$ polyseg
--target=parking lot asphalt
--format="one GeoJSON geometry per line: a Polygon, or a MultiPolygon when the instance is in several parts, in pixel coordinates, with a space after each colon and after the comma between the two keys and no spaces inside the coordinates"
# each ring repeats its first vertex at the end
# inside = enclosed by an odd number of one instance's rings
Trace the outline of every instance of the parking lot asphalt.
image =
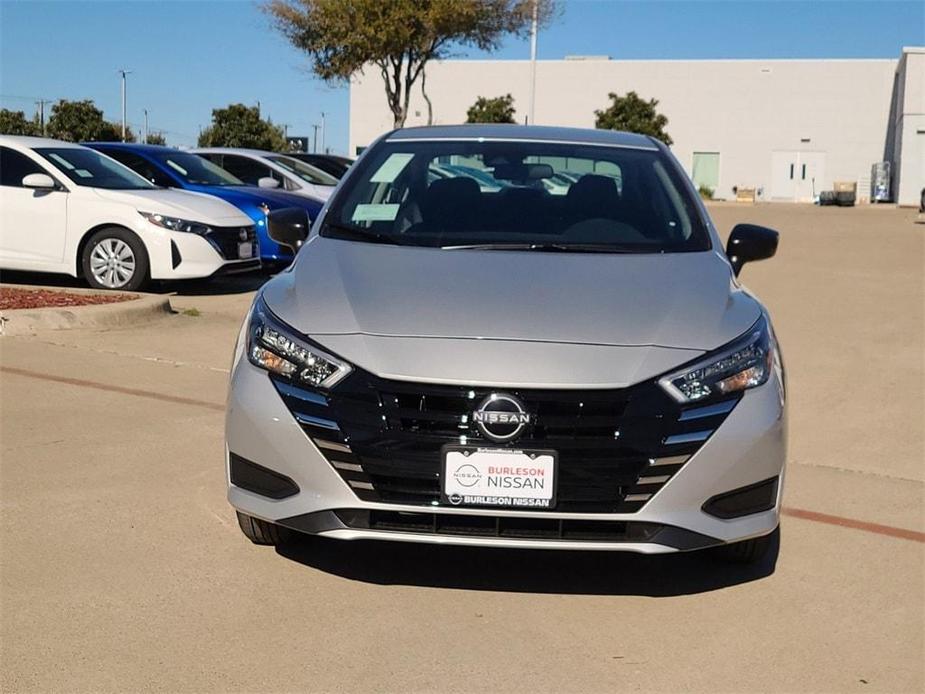
{"type": "Polygon", "coordinates": [[[702,557],[520,551],[342,542],[309,538],[284,551],[253,546],[241,535],[224,496],[222,427],[225,384],[233,340],[259,280],[249,278],[171,287],[176,314],[130,330],[62,331],[31,338],[0,337],[0,691],[558,691],[807,691],[920,692],[925,690],[925,279],[925,229],[912,210],[728,204],[710,208],[719,230],[744,220],[779,228],[782,235],[778,258],[746,267],[741,278],[770,307],[783,346],[789,381],[791,447],[778,563],[745,570],[714,564],[702,557]]]}

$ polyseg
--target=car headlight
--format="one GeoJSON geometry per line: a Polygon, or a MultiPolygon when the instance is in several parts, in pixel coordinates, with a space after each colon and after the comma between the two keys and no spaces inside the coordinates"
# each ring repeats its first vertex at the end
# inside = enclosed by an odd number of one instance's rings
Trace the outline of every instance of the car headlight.
{"type": "Polygon", "coordinates": [[[697,402],[757,387],[767,382],[777,358],[776,342],[766,319],[763,315],[756,324],[744,335],[710,356],[659,379],[660,386],[679,403],[697,402]]]}
{"type": "Polygon", "coordinates": [[[273,373],[320,388],[330,388],[347,376],[353,370],[350,365],[310,344],[271,313],[262,297],[257,297],[249,320],[247,350],[248,359],[254,365],[273,373]]]}
{"type": "Polygon", "coordinates": [[[208,225],[197,222],[175,217],[167,216],[155,213],[144,212],[139,210],[139,214],[149,222],[159,227],[173,231],[193,233],[201,235],[205,235],[212,231],[208,225]]]}

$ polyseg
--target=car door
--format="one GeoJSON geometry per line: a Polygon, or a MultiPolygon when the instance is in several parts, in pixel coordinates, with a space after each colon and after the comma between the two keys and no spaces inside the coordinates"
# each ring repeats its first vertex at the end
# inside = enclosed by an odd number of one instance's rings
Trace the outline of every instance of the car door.
{"type": "Polygon", "coordinates": [[[67,228],[67,207],[68,193],[63,188],[49,191],[26,188],[21,183],[25,176],[36,173],[52,175],[48,170],[26,155],[9,147],[0,147],[0,263],[5,267],[13,269],[49,269],[63,262],[67,228]]]}

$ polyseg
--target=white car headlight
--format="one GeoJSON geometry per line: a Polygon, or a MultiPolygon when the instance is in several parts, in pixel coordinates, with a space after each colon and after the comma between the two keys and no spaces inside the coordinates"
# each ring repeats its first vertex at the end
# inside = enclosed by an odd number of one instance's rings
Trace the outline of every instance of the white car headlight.
{"type": "Polygon", "coordinates": [[[162,215],[161,214],[145,212],[138,210],[139,214],[149,222],[159,227],[173,231],[193,233],[201,235],[205,235],[212,231],[211,227],[205,224],[180,218],[162,215]]]}
{"type": "Polygon", "coordinates": [[[308,343],[304,337],[298,336],[294,330],[275,317],[269,310],[262,298],[258,297],[253,307],[248,326],[247,356],[251,363],[270,372],[320,388],[330,388],[347,376],[353,370],[349,364],[308,343]]]}
{"type": "Polygon", "coordinates": [[[746,334],[709,356],[682,369],[659,379],[659,385],[679,403],[697,402],[757,387],[767,382],[777,358],[777,346],[766,319],[762,317],[746,334]]]}

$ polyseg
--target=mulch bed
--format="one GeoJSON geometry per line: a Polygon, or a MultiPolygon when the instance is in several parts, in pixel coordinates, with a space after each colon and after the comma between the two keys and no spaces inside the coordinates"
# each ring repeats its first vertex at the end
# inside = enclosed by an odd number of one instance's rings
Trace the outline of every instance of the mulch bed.
{"type": "Polygon", "coordinates": [[[26,289],[6,287],[0,287],[0,310],[29,309],[51,307],[69,307],[115,303],[135,299],[137,295],[125,294],[83,294],[69,293],[65,291],[53,291],[42,289],[26,289]]]}

